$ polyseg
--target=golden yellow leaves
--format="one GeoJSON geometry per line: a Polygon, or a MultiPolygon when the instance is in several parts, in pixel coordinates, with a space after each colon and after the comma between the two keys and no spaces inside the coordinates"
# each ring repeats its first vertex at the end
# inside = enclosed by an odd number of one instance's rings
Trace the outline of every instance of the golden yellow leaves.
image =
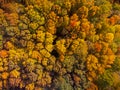
{"type": "Polygon", "coordinates": [[[63,39],[62,39],[56,42],[56,49],[60,55],[64,55],[66,51],[65,42],[67,42],[63,39]]]}
{"type": "Polygon", "coordinates": [[[7,41],[4,45],[4,46],[7,50],[12,49],[14,49],[14,45],[9,41],[7,41]]]}
{"type": "Polygon", "coordinates": [[[54,38],[52,34],[48,32],[46,32],[45,36],[46,34],[45,43],[45,49],[49,52],[51,52],[52,51],[54,46],[53,46],[52,42],[53,43],[54,38]]]}
{"type": "Polygon", "coordinates": [[[97,79],[97,74],[102,74],[105,70],[107,68],[111,68],[111,64],[113,64],[114,59],[115,61],[115,56],[111,50],[112,49],[108,48],[105,54],[99,56],[89,55],[88,55],[86,63],[88,71],[88,79],[91,81],[95,79],[97,79]]]}
{"type": "Polygon", "coordinates": [[[48,18],[54,20],[52,21],[57,22],[58,17],[54,11],[51,11],[48,16],[48,18]]]}
{"type": "Polygon", "coordinates": [[[35,49],[39,51],[40,50],[44,48],[43,43],[38,43],[35,45],[35,49]]]}
{"type": "Polygon", "coordinates": [[[87,67],[89,70],[90,71],[94,70],[92,69],[96,70],[97,69],[98,59],[93,55],[89,55],[87,58],[87,67]]]}
{"type": "Polygon", "coordinates": [[[27,45],[26,49],[29,50],[33,50],[35,45],[32,41],[28,41],[27,44],[27,45]]]}
{"type": "Polygon", "coordinates": [[[112,43],[114,38],[114,34],[112,33],[106,33],[105,37],[105,41],[109,43],[112,43]]]}
{"type": "Polygon", "coordinates": [[[16,78],[20,77],[20,72],[15,69],[10,72],[10,77],[16,78]]]}
{"type": "Polygon", "coordinates": [[[52,55],[45,49],[41,49],[43,50],[40,50],[41,55],[42,55],[47,58],[48,58],[52,55]]]}
{"type": "Polygon", "coordinates": [[[34,83],[30,83],[32,84],[28,84],[25,88],[25,90],[34,90],[34,83]]]}
{"type": "Polygon", "coordinates": [[[1,73],[2,71],[3,73],[4,69],[1,65],[0,70],[1,73]]]}
{"type": "Polygon", "coordinates": [[[86,34],[87,36],[91,27],[90,24],[90,23],[87,19],[82,19],[81,26],[81,31],[85,32],[86,34]]]}
{"type": "Polygon", "coordinates": [[[46,27],[47,27],[47,31],[51,33],[51,34],[55,34],[56,32],[55,22],[51,19],[50,18],[47,22],[46,27]]]}
{"type": "Polygon", "coordinates": [[[38,60],[39,63],[42,59],[42,58],[41,54],[37,51],[33,50],[35,51],[32,51],[31,57],[37,60],[38,60]]]}
{"type": "Polygon", "coordinates": [[[80,56],[78,57],[82,59],[84,60],[87,55],[88,51],[87,53],[88,48],[86,42],[85,43],[84,39],[81,39],[80,38],[73,40],[73,41],[70,47],[70,50],[74,53],[80,56]]]}
{"type": "Polygon", "coordinates": [[[36,36],[38,42],[44,42],[45,38],[45,33],[43,31],[39,31],[38,29],[36,36]]]}
{"type": "Polygon", "coordinates": [[[86,63],[88,71],[89,71],[88,74],[88,79],[92,81],[93,79],[97,78],[97,74],[102,74],[105,70],[107,68],[111,68],[111,63],[112,65],[115,59],[115,56],[112,50],[111,49],[110,47],[109,49],[109,44],[105,42],[101,42],[103,41],[94,43],[94,48],[96,52],[95,51],[95,55],[88,55],[86,63]]]}
{"type": "Polygon", "coordinates": [[[88,10],[89,11],[87,7],[83,6],[79,8],[77,12],[77,14],[78,14],[80,18],[87,18],[88,14],[88,10]]]}
{"type": "Polygon", "coordinates": [[[48,64],[48,59],[47,58],[43,58],[42,63],[43,66],[47,66],[48,64]]]}
{"type": "Polygon", "coordinates": [[[91,6],[89,10],[89,14],[90,16],[94,16],[97,12],[99,9],[99,7],[97,6],[91,6]]]}
{"type": "MultiPolygon", "coordinates": [[[[3,15],[1,20],[5,24],[0,24],[7,28],[7,24],[13,27],[9,29],[9,28],[5,31],[3,36],[5,53],[2,49],[0,52],[0,68],[1,78],[5,80],[1,83],[7,85],[7,81],[12,82],[8,84],[13,87],[17,86],[21,88],[25,88],[27,90],[38,90],[42,87],[44,88],[51,85],[51,81],[55,79],[51,76],[56,73],[60,76],[64,77],[64,75],[68,74],[67,79],[71,77],[71,81],[64,80],[68,83],[72,82],[75,86],[76,90],[80,87],[84,87],[87,86],[89,80],[92,81],[96,79],[98,75],[103,73],[106,68],[110,68],[113,63],[115,56],[111,49],[110,44],[114,41],[114,37],[118,39],[119,35],[119,25],[114,27],[111,25],[115,25],[118,21],[119,17],[115,15],[109,18],[103,16],[99,13],[104,13],[102,12],[109,13],[109,7],[107,11],[104,8],[105,6],[101,9],[106,11],[101,11],[99,5],[94,5],[98,2],[94,2],[94,0],[71,0],[73,1],[66,0],[62,0],[60,4],[53,2],[55,0],[46,0],[42,3],[40,3],[44,0],[38,0],[35,2],[31,2],[31,0],[27,7],[23,8],[22,14],[20,11],[20,16],[18,16],[18,13],[10,13],[5,14],[5,20],[3,15]],[[45,4],[51,1],[50,5],[45,4]],[[10,37],[6,37],[6,32],[10,37]],[[117,31],[118,34],[114,35],[117,31]],[[13,29],[14,26],[19,28],[14,28],[13,29]],[[19,23],[16,21],[19,20],[19,23]],[[48,11],[48,7],[50,7],[48,11]]],[[[93,84],[91,84],[92,89],[97,89],[97,87],[93,84]]],[[[0,14],[5,13],[1,10],[0,14]]]]}
{"type": "Polygon", "coordinates": [[[46,43],[45,48],[45,49],[49,51],[50,53],[53,49],[53,45],[51,44],[47,45],[46,43]]]}
{"type": "Polygon", "coordinates": [[[29,24],[29,28],[34,31],[35,30],[37,29],[39,25],[37,24],[39,23],[33,22],[29,24]]]}

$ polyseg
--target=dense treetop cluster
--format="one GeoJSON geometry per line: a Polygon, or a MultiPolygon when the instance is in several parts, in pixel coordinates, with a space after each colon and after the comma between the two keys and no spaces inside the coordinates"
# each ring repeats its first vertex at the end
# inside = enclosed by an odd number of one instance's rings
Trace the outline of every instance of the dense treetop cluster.
{"type": "Polygon", "coordinates": [[[119,74],[120,66],[120,8],[118,1],[111,2],[111,0],[12,0],[0,0],[1,5],[0,6],[0,90],[11,90],[15,89],[22,90],[99,90],[110,90],[108,89],[116,90],[120,90],[120,78],[119,74]]]}

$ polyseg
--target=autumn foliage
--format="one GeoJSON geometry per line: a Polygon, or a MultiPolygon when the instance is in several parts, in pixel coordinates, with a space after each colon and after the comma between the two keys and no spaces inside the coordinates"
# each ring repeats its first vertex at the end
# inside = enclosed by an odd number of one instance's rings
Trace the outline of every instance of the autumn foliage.
{"type": "Polygon", "coordinates": [[[119,89],[119,83],[116,79],[120,78],[118,75],[120,68],[120,61],[119,57],[120,53],[120,15],[119,11],[120,9],[119,4],[117,0],[112,1],[110,0],[0,0],[0,90],[34,90],[100,90],[119,89]],[[114,78],[117,76],[118,78],[114,78]]]}

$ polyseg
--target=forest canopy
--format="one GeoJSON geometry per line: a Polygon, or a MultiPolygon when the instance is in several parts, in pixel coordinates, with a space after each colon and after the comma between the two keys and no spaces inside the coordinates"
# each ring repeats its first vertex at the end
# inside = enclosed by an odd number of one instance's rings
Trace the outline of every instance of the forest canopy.
{"type": "Polygon", "coordinates": [[[111,90],[120,90],[120,36],[120,0],[0,0],[0,90],[111,90]]]}

